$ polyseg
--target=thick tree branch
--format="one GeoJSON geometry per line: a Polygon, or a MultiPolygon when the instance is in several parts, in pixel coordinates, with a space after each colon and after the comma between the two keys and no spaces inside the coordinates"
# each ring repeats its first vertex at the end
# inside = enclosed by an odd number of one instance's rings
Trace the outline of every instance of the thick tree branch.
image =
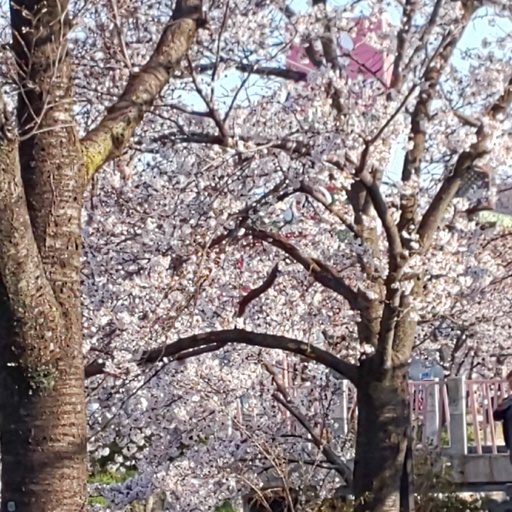
{"type": "Polygon", "coordinates": [[[369,298],[367,294],[361,291],[355,292],[336,271],[326,264],[315,258],[309,257],[303,254],[300,250],[279,234],[252,229],[249,233],[256,238],[262,240],[281,250],[302,266],[305,270],[311,274],[314,279],[325,287],[340,295],[347,300],[352,310],[360,312],[361,318],[357,323],[358,334],[360,340],[373,346],[377,346],[378,324],[378,320],[380,317],[380,307],[379,302],[369,298]]]}
{"type": "MultiPolygon", "coordinates": [[[[324,58],[326,63],[337,75],[341,72],[336,41],[334,36],[332,27],[327,15],[326,6],[327,8],[327,0],[313,0],[313,6],[317,6],[322,5],[324,8],[322,12],[323,18],[322,22],[323,28],[323,33],[320,37],[320,41],[322,48],[324,58]]],[[[337,86],[331,82],[331,91],[330,93],[332,105],[338,113],[343,113],[343,106],[341,92],[337,86]]],[[[312,63],[319,69],[318,62],[313,61],[314,55],[314,51],[312,43],[307,45],[306,52],[312,63]]]]}
{"type": "MultiPolygon", "coordinates": [[[[325,10],[323,11],[323,25],[324,31],[319,38],[309,38],[304,47],[305,52],[310,62],[316,69],[320,69],[324,65],[324,61],[329,66],[336,72],[340,71],[335,38],[333,36],[333,31],[325,10]],[[318,39],[322,47],[323,59],[318,54],[315,48],[315,43],[318,39]]],[[[343,113],[343,105],[341,99],[341,93],[338,87],[337,88],[331,80],[330,87],[330,91],[329,95],[334,109],[339,113],[343,113]]],[[[291,8],[287,7],[281,11],[291,21],[296,14],[291,8]]],[[[326,0],[313,0],[313,6],[326,5],[326,0]]]]}
{"type": "MultiPolygon", "coordinates": [[[[275,149],[283,151],[296,157],[312,158],[313,146],[306,138],[299,138],[285,137],[281,139],[265,139],[260,137],[239,135],[236,140],[246,143],[248,149],[235,149],[235,145],[231,146],[233,150],[241,154],[246,154],[268,149],[275,149]]],[[[224,142],[221,136],[202,132],[188,132],[180,128],[178,131],[168,132],[153,137],[151,141],[159,149],[159,145],[167,143],[180,144],[184,144],[189,143],[194,144],[217,145],[223,145],[224,142]]],[[[349,171],[348,167],[353,168],[358,164],[347,154],[342,159],[332,155],[327,156],[323,162],[334,167],[340,172],[349,176],[349,171]]],[[[150,151],[146,147],[145,151],[150,151]]]]}
{"type": "MultiPolygon", "coordinates": [[[[196,352],[202,348],[221,348],[228,344],[242,344],[264,348],[281,350],[299,355],[323,365],[354,382],[357,377],[357,367],[351,363],[344,361],[327,351],[308,343],[295,339],[278,335],[259,333],[237,329],[203,333],[179,339],[172,343],[151,350],[145,351],[137,362],[141,366],[160,362],[163,358],[178,359],[187,358],[187,354],[192,351],[196,352]]],[[[100,362],[93,362],[85,367],[85,377],[89,378],[104,373],[105,364],[100,362]]]]}
{"type": "MultiPolygon", "coordinates": [[[[307,56],[310,61],[313,65],[317,69],[321,68],[323,64],[322,59],[318,55],[313,42],[310,38],[306,43],[304,47],[307,56]]],[[[291,8],[292,7],[286,6],[281,10],[285,17],[286,16],[290,23],[292,23],[294,18],[298,13],[291,8]]]]}
{"type": "MultiPolygon", "coordinates": [[[[479,125],[476,133],[477,141],[471,145],[469,150],[461,153],[456,162],[453,172],[444,182],[425,213],[420,223],[418,230],[419,239],[424,249],[428,249],[435,233],[450,202],[456,194],[460,187],[464,174],[477,160],[490,152],[490,141],[492,134],[487,133],[485,126],[485,120],[479,120],[479,125]]],[[[493,104],[485,112],[485,116],[492,121],[499,121],[498,117],[502,116],[508,109],[512,103],[512,78],[510,78],[503,92],[493,104]]],[[[472,118],[467,121],[460,119],[468,125],[473,123],[478,120],[472,118]]]]}
{"type": "MultiPolygon", "coordinates": [[[[378,312],[381,308],[379,302],[375,300],[368,300],[368,307],[362,314],[365,323],[360,327],[360,335],[368,336],[368,342],[375,346],[377,338],[377,351],[385,355],[383,359],[385,367],[391,363],[389,355],[393,337],[394,326],[398,315],[398,303],[400,295],[400,289],[395,285],[399,282],[406,259],[398,229],[392,218],[377,181],[366,169],[360,171],[356,171],[360,181],[365,186],[370,199],[383,227],[388,244],[388,261],[389,267],[388,274],[384,283],[385,294],[384,306],[381,312],[380,325],[376,327],[378,312]]],[[[379,293],[383,293],[377,282],[376,287],[379,293]]]]}
{"type": "Polygon", "coordinates": [[[171,20],[165,29],[152,55],[139,72],[131,76],[125,89],[118,101],[110,107],[99,125],[86,135],[81,142],[85,165],[85,179],[88,183],[103,164],[120,156],[131,138],[136,128],[168,82],[170,77],[187,53],[194,39],[198,28],[204,23],[201,0],[178,0],[171,20]]]}
{"type": "MultiPolygon", "coordinates": [[[[290,69],[267,66],[260,66],[256,64],[233,63],[231,63],[231,68],[243,73],[268,77],[278,78],[295,82],[305,82],[307,79],[307,73],[290,69]]],[[[215,66],[215,63],[197,65],[195,68],[198,73],[201,73],[213,70],[215,66]]],[[[220,59],[220,61],[230,66],[229,60],[225,59],[220,59]]]]}
{"type": "Polygon", "coordinates": [[[487,114],[491,119],[498,119],[500,116],[505,115],[508,109],[512,103],[512,76],[508,82],[503,92],[500,96],[495,102],[489,110],[487,114]]]}
{"type": "MultiPolygon", "coordinates": [[[[304,140],[291,138],[283,138],[279,140],[274,139],[270,140],[256,137],[251,137],[240,135],[235,139],[252,146],[252,148],[238,151],[241,153],[249,153],[258,151],[262,149],[276,149],[285,151],[296,156],[310,157],[312,152],[312,147],[310,143],[304,140]]],[[[217,145],[223,145],[224,141],[220,135],[201,132],[187,132],[183,130],[175,132],[166,132],[151,139],[151,142],[158,145],[168,143],[183,144],[190,143],[194,144],[217,145]]],[[[331,158],[328,162],[334,165],[339,165],[340,170],[344,169],[340,161],[332,162],[331,158]]]]}
{"type": "MultiPolygon", "coordinates": [[[[501,95],[496,100],[484,113],[484,119],[486,116],[490,119],[496,121],[502,121],[501,117],[506,113],[512,102],[512,76],[507,83],[501,95]]],[[[472,116],[458,110],[454,110],[453,113],[462,124],[476,128],[480,126],[482,122],[482,116],[472,116]]]]}
{"type": "Polygon", "coordinates": [[[341,212],[335,208],[333,204],[327,202],[322,194],[312,186],[309,184],[302,181],[297,191],[305,194],[316,200],[319,203],[328,211],[334,216],[340,220],[351,233],[355,234],[355,228],[352,222],[341,212]]]}
{"type": "MultiPolygon", "coordinates": [[[[395,285],[398,281],[405,261],[405,256],[403,251],[399,232],[391,216],[379,185],[383,170],[374,169],[371,174],[366,168],[369,153],[372,143],[377,139],[375,138],[367,142],[355,170],[356,179],[351,190],[351,202],[353,206],[356,220],[360,231],[367,234],[364,240],[368,240],[367,244],[371,248],[376,256],[379,251],[379,244],[377,232],[374,226],[368,227],[364,220],[364,214],[372,204],[378,216],[384,229],[388,243],[388,253],[389,271],[384,284],[379,274],[374,277],[374,268],[364,260],[361,263],[362,267],[373,286],[373,290],[377,295],[377,299],[367,297],[365,301],[365,308],[361,310],[361,320],[358,324],[358,334],[361,342],[369,343],[382,353],[383,346],[389,346],[389,330],[383,331],[383,318],[392,317],[391,313],[394,309],[399,291],[395,285]],[[385,299],[383,308],[381,301],[386,294],[385,299]]],[[[380,134],[384,130],[379,130],[380,134]]]]}
{"type": "MultiPolygon", "coordinates": [[[[365,173],[370,151],[371,145],[377,140],[378,136],[374,136],[371,140],[366,141],[363,149],[360,155],[358,162],[349,162],[353,165],[355,178],[350,188],[347,192],[347,197],[354,213],[354,223],[358,237],[372,252],[372,258],[365,258],[362,253],[358,253],[358,261],[363,271],[374,284],[378,294],[381,283],[381,280],[375,270],[374,260],[380,258],[380,249],[376,227],[373,223],[368,223],[367,217],[371,215],[372,201],[370,197],[368,188],[359,177],[365,173]]],[[[366,181],[367,184],[373,182],[379,187],[383,174],[382,169],[373,168],[371,176],[366,181]]]]}
{"type": "Polygon", "coordinates": [[[322,22],[324,31],[320,38],[325,60],[329,66],[330,65],[333,71],[339,72],[340,68],[336,44],[333,35],[333,31],[326,12],[327,2],[326,0],[313,0],[313,6],[323,6],[324,8],[322,12],[323,16],[322,22]]]}
{"type": "Polygon", "coordinates": [[[403,257],[402,245],[399,232],[392,218],[384,198],[382,195],[379,185],[367,170],[356,173],[359,179],[366,188],[375,210],[380,220],[385,232],[389,248],[389,262],[391,271],[396,272],[403,257]]]}
{"type": "MultiPolygon", "coordinates": [[[[3,99],[0,93],[0,279],[4,285],[14,314],[26,333],[33,335],[31,339],[36,340],[44,339],[44,333],[49,327],[38,323],[41,318],[54,318],[56,324],[61,312],[52,289],[47,279],[34,236],[27,207],[27,203],[21,175],[17,137],[12,133],[3,103],[3,99]]],[[[38,347],[28,347],[33,350],[38,347]]]]}
{"type": "Polygon", "coordinates": [[[257,212],[259,207],[268,203],[273,197],[278,202],[294,192],[284,192],[278,195],[278,193],[283,187],[286,181],[287,180],[281,180],[280,182],[259,197],[252,203],[239,210],[239,211],[230,215],[227,219],[236,221],[235,226],[216,236],[207,244],[207,248],[211,249],[221,244],[225,241],[234,239],[239,234],[241,230],[245,228],[250,219],[250,215],[257,212]]]}
{"type": "MultiPolygon", "coordinates": [[[[400,195],[400,207],[401,213],[398,225],[399,232],[410,236],[402,236],[403,243],[409,242],[412,228],[417,210],[417,184],[412,181],[416,178],[418,184],[426,148],[427,129],[430,116],[429,109],[438,89],[441,78],[456,47],[474,11],[474,7],[466,10],[454,34],[449,33],[443,40],[432,58],[426,67],[422,77],[420,93],[411,117],[411,128],[408,139],[412,142],[412,147],[407,151],[404,161],[402,172],[402,182],[409,185],[408,190],[400,195]]],[[[426,44],[426,38],[435,25],[442,5],[442,0],[437,0],[423,35],[422,44],[426,44]]]]}
{"type": "Polygon", "coordinates": [[[315,280],[327,288],[335,292],[345,298],[353,310],[358,310],[360,306],[358,294],[354,291],[336,271],[317,259],[304,255],[301,251],[282,236],[278,234],[255,229],[251,229],[249,233],[252,237],[263,241],[270,244],[284,252],[303,267],[306,271],[310,273],[315,280]]]}
{"type": "Polygon", "coordinates": [[[465,172],[480,158],[490,152],[489,143],[490,136],[486,133],[483,124],[477,131],[477,141],[471,145],[470,149],[461,153],[457,160],[452,174],[445,180],[423,216],[418,229],[419,240],[424,250],[428,249],[432,241],[434,235],[440,224],[448,206],[460,187],[465,172]]]}
{"type": "Polygon", "coordinates": [[[403,10],[401,25],[397,35],[397,46],[393,66],[392,77],[390,85],[390,88],[400,90],[403,80],[403,76],[401,67],[404,60],[407,49],[407,43],[412,25],[412,18],[416,11],[417,4],[412,0],[406,0],[403,10]]]}

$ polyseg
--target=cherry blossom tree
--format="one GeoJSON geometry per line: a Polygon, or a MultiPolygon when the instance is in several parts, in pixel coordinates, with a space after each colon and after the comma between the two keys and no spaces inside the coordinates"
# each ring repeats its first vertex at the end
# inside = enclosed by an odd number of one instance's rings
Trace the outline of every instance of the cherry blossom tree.
{"type": "MultiPolygon", "coordinates": [[[[126,244],[128,257],[112,250],[106,262],[118,271],[117,284],[127,292],[123,304],[111,305],[119,296],[113,288],[99,292],[105,302],[105,327],[96,332],[92,347],[105,352],[87,367],[88,375],[144,375],[148,364],[168,365],[168,358],[188,359],[185,367],[195,374],[208,361],[219,365],[218,356],[204,353],[222,349],[236,364],[223,372],[217,394],[228,393],[234,382],[258,381],[235,373],[254,352],[233,349],[232,344],[287,350],[323,364],[352,381],[358,390],[358,423],[354,487],[357,497],[369,496],[362,510],[396,510],[407,444],[408,409],[407,368],[412,349],[449,347],[459,366],[469,361],[459,353],[461,341],[467,342],[468,329],[478,323],[480,334],[470,336],[480,344],[498,309],[503,317],[493,331],[499,340],[509,332],[506,295],[491,292],[505,276],[506,257],[496,259],[466,214],[465,199],[453,200],[474,165],[489,165],[497,174],[505,168],[509,152],[506,115],[510,100],[509,62],[488,50],[502,51],[511,43],[505,35],[475,48],[463,40],[466,28],[481,19],[493,25],[508,13],[497,3],[481,9],[468,3],[408,3],[393,27],[373,34],[370,42],[393,57],[390,83],[369,76],[362,62],[360,78],[348,77],[343,70],[355,57],[337,46],[337,34],[355,34],[359,22],[356,7],[336,10],[319,2],[309,12],[296,14],[287,6],[242,4],[211,13],[210,25],[220,28],[201,34],[200,46],[208,51],[188,60],[189,69],[153,121],[155,129],[146,131],[133,145],[133,155],[144,155],[121,175],[109,175],[114,192],[98,196],[105,205],[98,217],[119,244],[126,244]],[[123,226],[116,222],[123,208],[116,196],[126,196],[125,204],[134,204],[134,193],[142,216],[123,226]],[[303,45],[308,61],[304,69],[285,67],[290,44],[303,45]],[[496,300],[483,321],[476,322],[475,303],[496,300]],[[443,327],[455,311],[460,325],[443,327]],[[132,255],[142,240],[145,245],[138,262],[132,255]],[[388,176],[402,150],[399,173],[388,176]],[[149,174],[154,195],[143,191],[149,174]],[[188,358],[203,353],[199,363],[188,358]],[[134,315],[143,308],[140,324],[134,315]],[[126,271],[127,257],[134,270],[126,271]]],[[[163,376],[151,392],[158,405],[172,384],[163,376]]],[[[370,4],[366,16],[377,18],[394,7],[370,4]]],[[[109,187],[102,181],[97,189],[104,192],[109,187]]]]}
{"type": "Polygon", "coordinates": [[[482,240],[457,193],[474,165],[487,165],[497,173],[505,170],[510,152],[507,117],[510,100],[510,37],[505,33],[473,45],[463,39],[473,23],[500,25],[509,14],[507,2],[432,1],[349,4],[341,9],[318,0],[303,13],[281,2],[210,2],[203,11],[195,0],[178,1],[173,10],[153,2],[113,0],[71,4],[12,4],[13,58],[3,61],[5,109],[1,132],[0,273],[2,280],[2,412],[2,509],[12,502],[36,510],[78,510],[85,500],[85,413],[82,351],[87,353],[90,451],[95,461],[136,464],[138,476],[110,492],[112,501],[121,504],[162,488],[177,510],[208,509],[240,489],[234,475],[242,473],[247,488],[257,482],[253,461],[264,456],[284,481],[289,460],[311,461],[316,474],[336,468],[333,483],[352,480],[358,510],[395,511],[407,501],[399,489],[407,462],[409,413],[407,370],[413,348],[448,346],[456,356],[458,328],[442,329],[451,312],[467,330],[479,300],[488,305],[486,320],[490,326],[494,310],[503,315],[493,332],[501,341],[509,331],[505,287],[507,276],[503,239],[482,240]],[[333,374],[351,380],[358,393],[354,474],[348,475],[338,442],[321,419],[335,414],[329,404],[338,384],[333,374]],[[359,38],[362,14],[369,20],[392,18],[364,36],[382,57],[383,71],[367,65],[346,40],[359,38]],[[289,396],[274,368],[284,363],[282,351],[295,354],[295,370],[311,383],[303,399],[289,396]],[[316,449],[278,437],[281,411],[294,414],[316,449]],[[291,48],[303,47],[304,70],[290,64],[291,48]],[[7,116],[17,93],[17,136],[7,116]],[[242,399],[252,416],[247,422],[233,409],[242,399]],[[79,275],[82,279],[84,344],[80,328],[79,275]],[[62,446],[77,448],[64,458],[62,446]]]}
{"type": "MultiPolygon", "coordinates": [[[[118,156],[188,50],[202,21],[201,5],[191,0],[177,3],[154,51],[137,73],[133,73],[124,89],[93,129],[82,138],[78,136],[72,87],[73,65],[68,37],[71,28],[70,5],[64,1],[10,2],[11,37],[5,42],[13,51],[2,59],[2,70],[5,75],[0,95],[0,366],[0,438],[2,459],[1,510],[82,511],[86,502],[86,420],[81,312],[80,268],[81,264],[81,212],[85,188],[102,165],[118,156]]],[[[74,22],[81,20],[78,12],[74,22]]]]}

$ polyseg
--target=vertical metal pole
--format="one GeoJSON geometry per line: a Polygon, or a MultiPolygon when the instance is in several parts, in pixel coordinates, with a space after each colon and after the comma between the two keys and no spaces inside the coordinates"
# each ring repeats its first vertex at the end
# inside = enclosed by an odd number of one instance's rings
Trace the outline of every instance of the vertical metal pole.
{"type": "Polygon", "coordinates": [[[439,400],[439,379],[435,379],[427,384],[425,393],[427,397],[426,403],[425,422],[424,429],[425,427],[425,439],[428,446],[436,446],[440,427],[439,400]]]}
{"type": "Polygon", "coordinates": [[[458,455],[467,455],[467,430],[466,407],[466,397],[465,382],[463,377],[456,377],[454,378],[448,378],[446,382],[448,390],[448,396],[450,419],[450,442],[449,452],[458,455]]]}
{"type": "Polygon", "coordinates": [[[345,437],[348,433],[348,387],[349,385],[348,380],[345,379],[341,381],[341,385],[339,395],[339,404],[335,412],[333,419],[335,425],[333,430],[336,437],[345,437]]]}

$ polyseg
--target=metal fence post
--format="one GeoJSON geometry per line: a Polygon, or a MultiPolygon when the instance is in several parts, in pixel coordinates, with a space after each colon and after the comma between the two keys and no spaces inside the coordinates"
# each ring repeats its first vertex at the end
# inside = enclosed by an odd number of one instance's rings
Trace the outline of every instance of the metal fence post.
{"type": "Polygon", "coordinates": [[[348,388],[349,384],[348,380],[344,379],[340,382],[339,400],[339,404],[333,416],[334,427],[333,429],[335,437],[345,437],[348,433],[348,388]]]}
{"type": "Polygon", "coordinates": [[[425,431],[425,439],[428,446],[436,446],[438,442],[440,425],[439,390],[439,379],[435,379],[427,384],[425,392],[426,396],[425,431]]]}
{"type": "Polygon", "coordinates": [[[450,438],[451,442],[448,451],[455,455],[467,455],[467,428],[466,405],[466,390],[465,381],[463,377],[446,378],[446,383],[448,391],[448,396],[450,420],[450,438]]]}

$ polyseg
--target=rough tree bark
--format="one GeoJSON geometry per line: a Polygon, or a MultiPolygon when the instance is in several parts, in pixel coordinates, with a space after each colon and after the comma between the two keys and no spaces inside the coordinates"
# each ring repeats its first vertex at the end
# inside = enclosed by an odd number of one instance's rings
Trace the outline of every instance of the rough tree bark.
{"type": "Polygon", "coordinates": [[[70,25],[67,0],[11,0],[12,47],[18,68],[19,93],[16,120],[10,119],[0,91],[0,451],[2,456],[1,511],[76,512],[87,508],[86,420],[82,342],[80,273],[81,253],[81,212],[84,189],[94,174],[107,161],[118,156],[188,50],[202,21],[201,0],[178,0],[173,16],[148,62],[130,81],[119,99],[107,112],[102,122],[81,141],[77,136],[73,111],[72,72],[66,41],[70,25]]]}
{"type": "MultiPolygon", "coordinates": [[[[391,358],[387,362],[383,357],[380,345],[375,354],[361,361],[356,382],[358,397],[358,420],[354,474],[354,492],[356,500],[356,511],[361,512],[369,510],[376,512],[409,512],[413,510],[412,481],[410,454],[411,447],[410,430],[410,414],[408,380],[408,361],[413,347],[416,330],[416,322],[409,314],[413,297],[405,295],[400,298],[396,310],[396,318],[391,317],[383,311],[380,337],[381,343],[391,343],[391,358]]],[[[419,280],[412,290],[412,296],[421,292],[422,286],[419,280]]]]}
{"type": "Polygon", "coordinates": [[[84,184],[78,138],[74,126],[71,98],[71,68],[66,46],[66,38],[69,25],[66,2],[28,2],[11,3],[11,23],[13,34],[13,48],[17,61],[22,92],[18,97],[17,122],[21,138],[5,132],[2,142],[0,186],[0,268],[2,284],[0,291],[0,408],[2,415],[0,430],[2,461],[2,511],[75,511],[83,509],[86,503],[86,421],[83,379],[82,333],[80,310],[80,261],[81,257],[80,220],[84,184]]]}
{"type": "Polygon", "coordinates": [[[354,493],[357,504],[356,511],[394,512],[400,509],[400,485],[408,442],[409,408],[407,368],[382,372],[373,356],[363,362],[359,368],[358,389],[358,418],[354,475],[354,493]]]}

